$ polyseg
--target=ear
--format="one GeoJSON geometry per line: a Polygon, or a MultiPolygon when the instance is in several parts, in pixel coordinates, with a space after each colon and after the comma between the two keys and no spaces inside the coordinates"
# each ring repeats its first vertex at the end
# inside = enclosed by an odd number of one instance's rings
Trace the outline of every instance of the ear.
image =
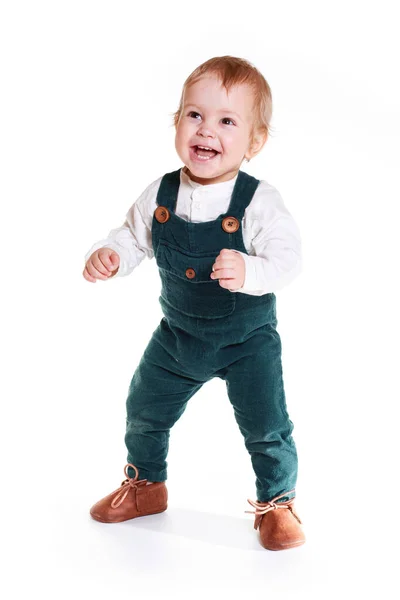
{"type": "Polygon", "coordinates": [[[248,150],[245,154],[245,157],[248,161],[259,153],[265,144],[268,137],[268,133],[259,131],[253,135],[253,139],[249,146],[248,150]]]}

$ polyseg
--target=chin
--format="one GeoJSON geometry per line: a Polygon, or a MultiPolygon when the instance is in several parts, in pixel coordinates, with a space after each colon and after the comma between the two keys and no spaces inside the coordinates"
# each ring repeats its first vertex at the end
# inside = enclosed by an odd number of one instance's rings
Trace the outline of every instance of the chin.
{"type": "Polygon", "coordinates": [[[198,166],[194,164],[194,166],[190,161],[187,163],[187,167],[190,172],[197,176],[205,178],[211,178],[216,177],[223,174],[224,170],[219,168],[220,169],[199,167],[198,166]]]}
{"type": "Polygon", "coordinates": [[[189,161],[186,165],[189,172],[195,176],[206,180],[211,179],[222,176],[225,172],[224,169],[218,168],[220,169],[212,168],[205,168],[201,166],[200,167],[195,164],[194,165],[189,161]]]}

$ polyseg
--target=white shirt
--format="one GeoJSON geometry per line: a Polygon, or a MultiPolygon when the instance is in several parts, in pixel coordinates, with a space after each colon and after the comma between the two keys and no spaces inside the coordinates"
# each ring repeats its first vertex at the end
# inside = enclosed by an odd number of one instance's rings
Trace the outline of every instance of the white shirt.
{"type": "MultiPolygon", "coordinates": [[[[255,295],[261,295],[279,290],[293,280],[301,272],[301,239],[297,225],[285,206],[277,189],[265,181],[261,180],[249,205],[246,209],[242,221],[242,229],[243,241],[248,254],[240,252],[245,262],[245,280],[242,288],[232,291],[255,295]]],[[[91,248],[85,258],[85,262],[94,251],[102,247],[112,248],[120,256],[120,265],[116,276],[124,276],[130,274],[146,256],[150,259],[154,256],[151,231],[154,211],[157,207],[156,200],[162,177],[160,177],[147,187],[127,213],[123,226],[112,230],[106,239],[100,241],[91,248]]],[[[231,180],[209,185],[202,185],[191,180],[182,167],[180,174],[180,184],[175,211],[178,216],[190,222],[212,221],[228,210],[237,175],[231,180]]]]}

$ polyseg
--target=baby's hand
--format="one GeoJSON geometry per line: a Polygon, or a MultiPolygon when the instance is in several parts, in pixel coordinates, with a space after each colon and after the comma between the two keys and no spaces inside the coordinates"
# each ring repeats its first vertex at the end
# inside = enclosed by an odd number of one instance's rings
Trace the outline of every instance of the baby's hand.
{"type": "Polygon", "coordinates": [[[235,290],[239,289],[243,286],[245,278],[245,262],[242,256],[238,253],[229,249],[222,249],[220,253],[217,257],[213,266],[213,271],[210,276],[213,279],[218,279],[221,287],[231,290],[235,290]]]}
{"type": "Polygon", "coordinates": [[[96,282],[97,279],[106,280],[114,275],[118,270],[120,263],[119,255],[113,250],[107,247],[94,251],[86,263],[83,275],[86,280],[90,282],[96,282]]]}

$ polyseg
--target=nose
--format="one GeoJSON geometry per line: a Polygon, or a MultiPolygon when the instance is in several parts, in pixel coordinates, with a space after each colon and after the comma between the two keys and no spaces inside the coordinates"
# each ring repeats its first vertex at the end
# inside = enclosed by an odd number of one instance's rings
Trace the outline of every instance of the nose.
{"type": "Polygon", "coordinates": [[[208,137],[215,138],[215,134],[214,130],[208,123],[204,122],[202,123],[201,123],[198,129],[198,135],[202,136],[203,137],[208,137]]]}

